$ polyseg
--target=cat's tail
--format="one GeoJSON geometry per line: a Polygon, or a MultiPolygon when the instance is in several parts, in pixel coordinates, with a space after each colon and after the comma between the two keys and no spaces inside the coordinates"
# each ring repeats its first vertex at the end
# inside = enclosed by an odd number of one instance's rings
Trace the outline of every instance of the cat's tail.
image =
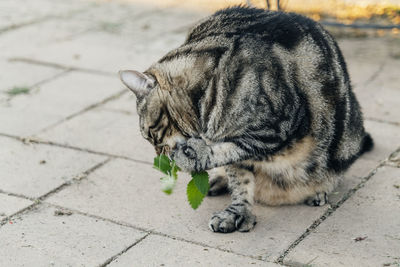
{"type": "Polygon", "coordinates": [[[372,150],[374,146],[374,143],[372,138],[370,134],[369,133],[365,133],[367,134],[365,135],[362,142],[360,154],[362,154],[366,152],[368,152],[372,150]]]}

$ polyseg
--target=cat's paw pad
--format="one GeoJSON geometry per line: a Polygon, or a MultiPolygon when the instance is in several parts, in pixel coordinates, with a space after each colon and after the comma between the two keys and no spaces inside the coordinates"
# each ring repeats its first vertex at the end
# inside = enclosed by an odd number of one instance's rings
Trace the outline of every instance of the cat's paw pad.
{"type": "Polygon", "coordinates": [[[229,192],[228,187],[228,181],[227,177],[222,176],[218,176],[210,179],[210,187],[208,192],[208,196],[215,196],[225,194],[229,192]]]}
{"type": "Polygon", "coordinates": [[[214,232],[229,233],[234,231],[247,232],[251,230],[255,226],[256,222],[256,217],[251,214],[236,214],[229,211],[225,210],[215,214],[211,219],[209,223],[209,228],[214,232]]]}
{"type": "Polygon", "coordinates": [[[322,206],[328,203],[328,197],[326,192],[321,192],[323,193],[318,193],[314,196],[309,198],[305,201],[306,204],[310,206],[322,206]]]}

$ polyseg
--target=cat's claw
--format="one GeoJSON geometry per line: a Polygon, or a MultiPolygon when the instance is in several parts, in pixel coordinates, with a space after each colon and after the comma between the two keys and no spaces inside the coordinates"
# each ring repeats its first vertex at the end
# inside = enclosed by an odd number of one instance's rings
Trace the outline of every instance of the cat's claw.
{"type": "Polygon", "coordinates": [[[255,226],[256,222],[256,217],[250,213],[246,214],[236,214],[227,210],[224,210],[213,215],[209,223],[209,228],[214,232],[229,233],[234,231],[247,232],[251,230],[255,226]]]}
{"type": "Polygon", "coordinates": [[[306,204],[310,206],[322,206],[328,203],[328,197],[326,192],[321,192],[323,193],[318,193],[314,196],[309,198],[305,201],[306,204]]]}

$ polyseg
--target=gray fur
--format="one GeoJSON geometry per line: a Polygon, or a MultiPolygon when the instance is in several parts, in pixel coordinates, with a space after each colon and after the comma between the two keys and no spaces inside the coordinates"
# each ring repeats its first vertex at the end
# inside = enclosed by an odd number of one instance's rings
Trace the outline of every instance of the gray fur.
{"type": "Polygon", "coordinates": [[[255,225],[255,217],[250,210],[256,200],[270,205],[293,204],[303,202],[314,205],[321,205],[327,202],[327,196],[338,183],[340,175],[364,152],[372,148],[372,139],[364,130],[361,110],[352,91],[345,63],[339,48],[331,35],[315,22],[297,14],[268,11],[252,8],[236,7],[220,11],[202,21],[192,29],[183,45],[167,54],[136,79],[131,79],[141,86],[151,84],[151,89],[130,88],[138,97],[137,103],[142,135],[154,145],[158,153],[165,147],[182,170],[189,172],[225,168],[223,175],[215,175],[211,189],[211,196],[221,192],[228,182],[233,202],[223,211],[215,214],[210,221],[210,229],[217,232],[248,231],[255,225]]]}

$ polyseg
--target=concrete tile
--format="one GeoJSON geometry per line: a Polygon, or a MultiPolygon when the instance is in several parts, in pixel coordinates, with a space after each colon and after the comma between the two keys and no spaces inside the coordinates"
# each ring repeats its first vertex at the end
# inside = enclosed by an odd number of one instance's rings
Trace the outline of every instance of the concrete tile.
{"type": "Polygon", "coordinates": [[[183,12],[174,8],[161,10],[149,5],[113,5],[109,4],[114,8],[108,9],[108,4],[75,16],[68,20],[57,20],[44,22],[39,25],[33,25],[9,32],[0,37],[0,49],[3,55],[10,57],[24,57],[37,60],[55,62],[61,64],[112,72],[116,72],[121,69],[127,69],[132,68],[140,70],[144,70],[168,51],[180,45],[184,41],[187,27],[203,16],[196,12],[183,12]],[[22,45],[15,46],[16,41],[22,45]]]}
{"type": "Polygon", "coordinates": [[[71,72],[47,83],[41,86],[29,95],[19,95],[13,98],[9,101],[0,105],[0,133],[4,133],[21,136],[32,135],[72,114],[76,113],[93,104],[100,102],[121,90],[123,88],[120,83],[117,77],[107,77],[99,75],[83,73],[71,72]]]}
{"type": "Polygon", "coordinates": [[[75,214],[67,216],[55,216],[54,213],[56,209],[51,207],[41,206],[38,208],[30,211],[23,214],[18,218],[13,219],[12,222],[1,226],[0,237],[0,265],[5,266],[98,266],[127,247],[144,236],[144,233],[133,229],[108,222],[99,220],[81,215],[75,214]]]}
{"type": "Polygon", "coordinates": [[[120,221],[173,236],[235,252],[244,255],[248,255],[271,261],[275,260],[287,247],[303,233],[306,228],[322,215],[327,207],[309,207],[304,205],[273,207],[255,206],[255,213],[258,217],[258,223],[254,230],[247,233],[240,233],[222,234],[212,233],[208,228],[208,221],[214,212],[220,211],[228,205],[230,201],[228,196],[206,198],[200,207],[195,211],[191,209],[186,198],[186,187],[189,180],[188,175],[180,173],[177,186],[173,194],[168,196],[161,191],[159,179],[162,175],[150,166],[124,160],[116,159],[91,174],[88,178],[53,195],[47,201],[56,204],[120,221]]]}
{"type": "Polygon", "coordinates": [[[13,1],[15,0],[2,0],[0,4],[0,30],[4,29],[11,26],[16,25],[28,23],[36,20],[41,19],[48,17],[58,16],[65,15],[72,12],[88,7],[90,3],[83,1],[74,0],[66,2],[66,1],[38,0],[33,1],[25,0],[13,1]]]}
{"type": "Polygon", "coordinates": [[[398,69],[400,68],[400,60],[395,58],[400,54],[400,40],[393,38],[367,38],[359,40],[341,40],[339,43],[344,54],[355,93],[363,109],[364,116],[368,118],[372,118],[400,123],[400,119],[398,115],[400,112],[400,108],[398,104],[398,99],[400,99],[400,93],[398,69]]]}
{"type": "Polygon", "coordinates": [[[105,157],[51,146],[34,144],[26,145],[18,141],[8,138],[0,137],[0,189],[9,192],[24,195],[28,197],[36,198],[45,194],[76,176],[105,160],[105,157]]]}
{"type": "Polygon", "coordinates": [[[14,87],[31,87],[37,83],[46,80],[59,74],[63,72],[63,70],[42,66],[38,65],[34,65],[20,62],[12,62],[5,60],[0,60],[0,69],[3,69],[0,73],[0,94],[5,92],[10,89],[14,87]]]}
{"type": "Polygon", "coordinates": [[[379,74],[361,90],[356,89],[357,96],[363,108],[364,114],[367,118],[373,118],[396,123],[400,123],[400,107],[399,103],[400,95],[400,77],[397,72],[400,68],[400,60],[387,60],[379,74]]]}
{"type": "Polygon", "coordinates": [[[133,247],[116,259],[109,265],[110,267],[125,266],[129,266],[134,262],[136,266],[221,266],[281,266],[273,263],[268,263],[222,251],[211,248],[207,248],[197,245],[165,237],[154,235],[150,235],[138,244],[133,247]]]}
{"type": "Polygon", "coordinates": [[[385,159],[393,152],[400,147],[400,126],[397,126],[385,123],[378,122],[369,120],[365,120],[364,126],[365,124],[366,131],[370,133],[374,141],[374,146],[373,150],[363,155],[362,158],[370,160],[380,161],[385,159]]]}
{"type": "Polygon", "coordinates": [[[27,207],[33,203],[32,201],[25,199],[0,193],[0,221],[6,217],[11,215],[27,207]]]}
{"type": "Polygon", "coordinates": [[[309,236],[290,252],[285,260],[286,263],[294,262],[303,263],[312,262],[312,266],[385,266],[390,263],[394,266],[400,264],[400,237],[399,233],[400,225],[398,218],[400,211],[400,190],[392,185],[400,184],[400,169],[385,167],[380,170],[366,183],[365,187],[361,189],[340,207],[309,236]],[[361,241],[354,241],[358,236],[366,239],[361,241]]]}
{"type": "Polygon", "coordinates": [[[136,97],[128,88],[127,91],[124,95],[119,98],[109,102],[99,107],[100,110],[114,111],[124,113],[128,115],[129,114],[137,114],[136,105],[136,97]]]}
{"type": "Polygon", "coordinates": [[[343,174],[343,178],[337,188],[329,196],[329,201],[331,204],[335,204],[342,199],[343,196],[347,194],[350,190],[356,186],[373,170],[378,166],[380,162],[387,158],[397,147],[400,147],[400,127],[394,126],[389,124],[366,120],[365,123],[366,130],[370,133],[374,140],[375,145],[373,150],[363,155],[343,174]]]}
{"type": "Polygon", "coordinates": [[[137,115],[122,112],[99,109],[94,109],[70,120],[54,128],[39,135],[39,138],[64,144],[122,156],[151,163],[156,155],[154,149],[151,144],[142,137],[139,128],[139,119],[137,115]]]}
{"type": "Polygon", "coordinates": [[[379,165],[379,161],[375,160],[365,159],[364,157],[360,157],[344,174],[339,184],[328,197],[329,204],[337,204],[349,191],[357,186],[361,181],[362,183],[363,178],[367,177],[371,171],[375,169],[379,165]]]}

